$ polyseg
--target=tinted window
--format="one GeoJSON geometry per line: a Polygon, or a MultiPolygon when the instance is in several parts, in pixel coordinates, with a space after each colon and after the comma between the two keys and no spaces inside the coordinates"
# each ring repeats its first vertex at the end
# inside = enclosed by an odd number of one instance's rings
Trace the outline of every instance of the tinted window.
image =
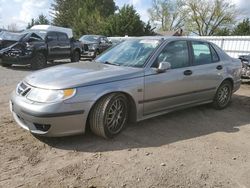
{"type": "Polygon", "coordinates": [[[57,40],[57,36],[56,33],[48,33],[48,34],[47,38],[54,41],[55,40],[57,40]]]}
{"type": "Polygon", "coordinates": [[[68,39],[67,35],[62,33],[58,33],[58,40],[60,41],[64,41],[68,40],[68,39]]]}
{"type": "Polygon", "coordinates": [[[178,68],[185,67],[189,66],[189,59],[188,46],[186,41],[175,41],[168,44],[167,45],[162,51],[159,55],[155,62],[154,67],[157,67],[160,62],[168,62],[171,64],[171,68],[173,69],[178,68]]]}
{"type": "Polygon", "coordinates": [[[220,60],[218,55],[214,48],[211,46],[210,46],[212,57],[212,61],[214,62],[218,62],[220,60]]]}
{"type": "Polygon", "coordinates": [[[212,63],[212,59],[210,51],[209,44],[204,42],[192,42],[192,45],[194,53],[194,65],[200,65],[212,63]]]}

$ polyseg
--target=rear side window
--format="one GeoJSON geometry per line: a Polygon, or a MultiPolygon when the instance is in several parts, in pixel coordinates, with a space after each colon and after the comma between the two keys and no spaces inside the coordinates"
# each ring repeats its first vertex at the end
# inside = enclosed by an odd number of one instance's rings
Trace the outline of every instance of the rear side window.
{"type": "Polygon", "coordinates": [[[199,65],[208,64],[212,63],[212,58],[210,50],[210,47],[208,43],[202,42],[198,42],[194,41],[196,42],[192,42],[192,46],[194,54],[194,65],[199,65]]]}
{"type": "Polygon", "coordinates": [[[211,52],[212,56],[212,61],[214,62],[218,62],[220,60],[218,54],[217,53],[213,47],[213,46],[210,45],[211,52]]]}
{"type": "Polygon", "coordinates": [[[68,40],[68,39],[67,35],[62,33],[58,33],[57,36],[58,34],[58,40],[60,41],[64,41],[68,40]]]}
{"type": "Polygon", "coordinates": [[[160,62],[168,62],[172,65],[171,66],[172,69],[185,67],[189,66],[189,59],[188,46],[186,41],[175,41],[168,43],[159,55],[154,64],[153,67],[157,67],[160,62]]]}

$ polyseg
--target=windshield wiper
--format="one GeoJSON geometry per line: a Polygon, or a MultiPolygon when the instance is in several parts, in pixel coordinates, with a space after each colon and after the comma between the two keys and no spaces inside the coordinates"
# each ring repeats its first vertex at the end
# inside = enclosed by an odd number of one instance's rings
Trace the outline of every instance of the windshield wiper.
{"type": "Polygon", "coordinates": [[[120,64],[108,62],[109,61],[105,61],[104,64],[115,65],[116,66],[120,66],[120,64]]]}

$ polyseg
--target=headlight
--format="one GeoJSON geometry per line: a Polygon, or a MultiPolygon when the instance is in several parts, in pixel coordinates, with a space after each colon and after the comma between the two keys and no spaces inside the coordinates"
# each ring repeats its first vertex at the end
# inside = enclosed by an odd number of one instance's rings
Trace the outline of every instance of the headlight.
{"type": "Polygon", "coordinates": [[[48,103],[57,102],[68,99],[74,96],[76,92],[76,89],[72,89],[58,90],[49,90],[36,88],[32,88],[30,92],[28,93],[27,98],[28,99],[37,102],[44,103],[48,103]]]}
{"type": "Polygon", "coordinates": [[[97,44],[89,44],[88,47],[90,50],[95,50],[97,48],[97,44]]]}

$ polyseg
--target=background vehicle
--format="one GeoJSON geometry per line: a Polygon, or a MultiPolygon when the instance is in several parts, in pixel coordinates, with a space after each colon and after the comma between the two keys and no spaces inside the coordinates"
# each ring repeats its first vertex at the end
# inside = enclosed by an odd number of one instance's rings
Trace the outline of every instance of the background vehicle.
{"type": "Polygon", "coordinates": [[[249,79],[250,79],[250,55],[241,55],[243,56],[239,56],[240,61],[241,59],[242,65],[242,78],[249,79]]]}
{"type": "Polygon", "coordinates": [[[80,40],[84,47],[84,49],[82,52],[82,57],[87,58],[94,58],[98,55],[100,54],[107,49],[112,46],[112,42],[110,42],[107,38],[107,37],[100,35],[84,35],[78,40],[80,40]]]}
{"type": "Polygon", "coordinates": [[[50,61],[70,58],[73,63],[79,61],[81,52],[81,43],[69,37],[72,37],[72,30],[70,29],[50,26],[45,30],[43,26],[42,29],[36,29],[40,27],[34,27],[21,33],[14,33],[3,31],[0,35],[0,57],[2,66],[8,67],[14,64],[30,64],[32,69],[39,69],[45,67],[48,61],[50,61]]]}
{"type": "Polygon", "coordinates": [[[10,105],[14,117],[19,125],[35,134],[50,136],[62,136],[83,133],[88,122],[92,130],[96,134],[105,138],[111,138],[120,133],[128,121],[139,121],[176,110],[203,104],[211,102],[216,109],[223,109],[229,105],[232,93],[239,89],[241,82],[241,60],[231,58],[217,46],[205,41],[183,38],[147,37],[127,40],[115,46],[101,55],[92,62],[63,65],[44,70],[38,71],[28,76],[18,84],[16,90],[12,93],[10,105]]]}

